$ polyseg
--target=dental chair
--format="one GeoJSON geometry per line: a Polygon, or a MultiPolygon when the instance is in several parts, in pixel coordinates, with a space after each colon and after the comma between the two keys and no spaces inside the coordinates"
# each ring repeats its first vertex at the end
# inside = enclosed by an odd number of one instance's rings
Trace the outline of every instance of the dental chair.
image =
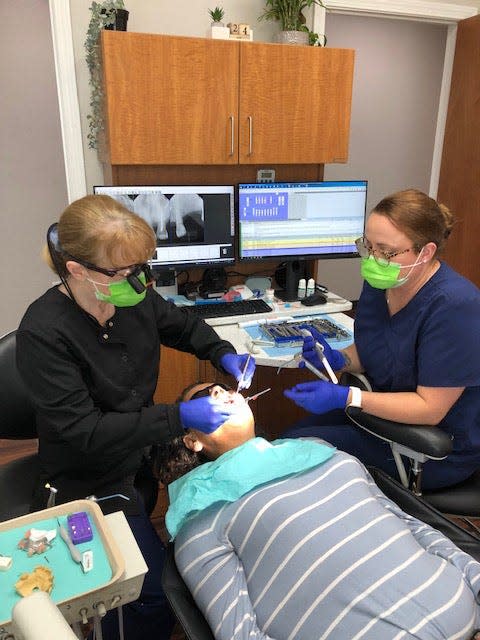
{"type": "MultiPolygon", "coordinates": [[[[369,471],[377,484],[386,495],[397,503],[404,511],[436,528],[449,538],[460,548],[480,561],[480,540],[474,535],[458,526],[436,509],[379,469],[369,467],[369,471]]],[[[162,579],[163,588],[170,605],[188,640],[215,640],[209,626],[178,571],[174,560],[174,543],[168,544],[162,579]]]]}
{"type": "MultiPolygon", "coordinates": [[[[37,439],[34,411],[16,366],[16,330],[0,337],[0,439],[16,440],[37,439]]],[[[21,457],[0,466],[0,522],[28,513],[34,487],[38,479],[40,466],[37,453],[21,457]]],[[[144,502],[147,513],[151,513],[156,505],[158,490],[158,482],[150,475],[141,470],[135,480],[135,485],[144,502]]]]}
{"type": "MultiPolygon", "coordinates": [[[[480,471],[475,472],[470,478],[458,484],[446,488],[422,492],[421,482],[423,464],[428,460],[440,460],[446,458],[452,450],[452,441],[449,435],[439,428],[434,426],[412,425],[398,423],[373,416],[356,407],[347,407],[346,412],[350,420],[360,428],[390,444],[402,485],[410,490],[415,496],[422,496],[424,500],[444,514],[455,516],[465,521],[480,534],[480,529],[472,522],[470,518],[480,518],[480,471]],[[404,462],[403,458],[407,458],[407,469],[404,462]]],[[[347,386],[354,385],[369,390],[365,377],[347,373],[342,375],[340,383],[347,386]]]]}

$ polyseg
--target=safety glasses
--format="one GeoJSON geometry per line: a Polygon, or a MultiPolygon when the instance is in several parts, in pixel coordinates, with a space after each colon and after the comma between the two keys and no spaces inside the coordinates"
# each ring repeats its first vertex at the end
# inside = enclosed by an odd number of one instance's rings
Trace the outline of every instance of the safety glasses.
{"type": "Polygon", "coordinates": [[[191,396],[190,400],[213,395],[212,392],[215,387],[219,387],[226,391],[232,391],[231,387],[225,384],[216,382],[196,392],[191,396]]]}

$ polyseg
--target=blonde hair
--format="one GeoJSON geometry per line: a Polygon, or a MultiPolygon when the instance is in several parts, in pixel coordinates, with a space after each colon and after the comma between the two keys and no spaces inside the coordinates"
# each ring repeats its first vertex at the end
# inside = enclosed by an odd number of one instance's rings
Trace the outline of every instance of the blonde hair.
{"type": "Polygon", "coordinates": [[[99,261],[107,260],[113,268],[146,262],[152,256],[156,246],[154,231],[144,219],[130,211],[113,198],[103,195],[89,195],[72,202],[62,213],[57,227],[58,241],[52,242],[55,252],[55,265],[52,260],[47,244],[43,249],[43,258],[54,272],[63,270],[62,276],[66,273],[65,264],[67,260],[75,259],[103,266],[99,261]]]}
{"type": "Polygon", "coordinates": [[[437,247],[436,254],[441,253],[455,223],[455,215],[444,205],[440,204],[426,194],[416,189],[408,189],[393,194],[382,199],[372,211],[372,213],[383,215],[389,219],[394,225],[408,236],[412,241],[417,252],[429,242],[434,242],[437,247]]]}

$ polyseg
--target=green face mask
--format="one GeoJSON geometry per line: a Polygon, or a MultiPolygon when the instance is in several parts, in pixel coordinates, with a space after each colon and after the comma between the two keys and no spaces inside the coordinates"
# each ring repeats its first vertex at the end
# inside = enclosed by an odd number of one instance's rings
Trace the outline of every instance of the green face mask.
{"type": "Polygon", "coordinates": [[[361,258],[361,274],[368,284],[377,289],[387,289],[401,285],[406,279],[403,278],[399,280],[398,276],[400,272],[401,265],[391,262],[388,264],[383,265],[377,263],[373,256],[361,258]]]}
{"type": "Polygon", "coordinates": [[[367,282],[371,286],[375,288],[384,290],[401,286],[407,282],[413,269],[421,264],[420,258],[423,251],[423,247],[414,264],[403,265],[393,262],[382,264],[378,264],[373,255],[367,257],[361,258],[361,275],[367,282]],[[408,274],[399,279],[400,268],[410,268],[408,274]]]}
{"type": "MultiPolygon", "coordinates": [[[[96,298],[101,301],[112,303],[116,307],[129,307],[134,306],[143,300],[146,295],[146,289],[141,293],[137,293],[132,287],[126,279],[119,282],[115,282],[107,285],[110,291],[110,295],[104,294],[99,291],[96,285],[99,284],[104,284],[88,279],[94,285],[96,298]]],[[[138,276],[142,284],[146,285],[146,278],[144,273],[142,273],[138,276]]]]}

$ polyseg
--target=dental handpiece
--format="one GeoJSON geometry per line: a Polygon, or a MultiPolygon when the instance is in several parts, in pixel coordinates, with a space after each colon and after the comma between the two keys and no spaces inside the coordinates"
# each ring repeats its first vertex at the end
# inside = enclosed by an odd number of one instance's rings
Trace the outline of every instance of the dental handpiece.
{"type": "Polygon", "coordinates": [[[319,343],[315,341],[315,348],[320,358],[323,365],[329,376],[332,383],[338,384],[338,379],[324,353],[324,346],[319,343]]]}
{"type": "Polygon", "coordinates": [[[245,374],[247,370],[249,362],[251,358],[251,354],[249,353],[243,370],[237,385],[237,393],[239,392],[244,381],[245,374]]]}
{"type": "MultiPolygon", "coordinates": [[[[335,374],[329,362],[324,353],[324,348],[322,344],[315,340],[314,341],[315,349],[330,379],[330,380],[322,373],[315,367],[304,358],[305,366],[321,379],[326,381],[330,381],[335,384],[338,384],[338,379],[335,374]]],[[[302,329],[301,334],[306,337],[313,337],[311,332],[306,329],[302,329]]]]}

